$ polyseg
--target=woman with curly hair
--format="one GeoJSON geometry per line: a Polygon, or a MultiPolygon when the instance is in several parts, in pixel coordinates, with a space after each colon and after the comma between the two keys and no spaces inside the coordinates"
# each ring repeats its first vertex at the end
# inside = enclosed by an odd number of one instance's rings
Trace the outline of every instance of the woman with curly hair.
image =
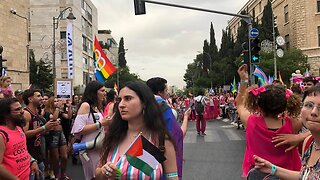
{"type": "Polygon", "coordinates": [[[149,87],[141,82],[128,82],[120,89],[118,101],[115,107],[115,114],[110,125],[103,143],[103,150],[100,158],[100,162],[96,171],[96,179],[114,179],[119,169],[122,173],[120,179],[159,179],[165,174],[167,178],[178,179],[178,178],[174,144],[166,129],[160,107],[158,105],[149,87]],[[157,147],[164,145],[165,149],[164,155],[167,159],[161,164],[157,164],[158,169],[153,170],[150,176],[147,175],[138,169],[130,165],[125,155],[126,151],[130,145],[139,134],[142,133],[142,135],[157,147]],[[161,144],[161,139],[163,140],[161,144]]]}
{"type": "Polygon", "coordinates": [[[277,85],[268,85],[258,88],[254,88],[247,91],[248,79],[247,65],[243,65],[237,70],[241,80],[239,93],[236,99],[236,105],[240,119],[246,128],[246,149],[243,162],[243,176],[249,179],[261,179],[267,174],[257,174],[254,168],[255,163],[254,160],[253,155],[257,155],[265,158],[273,162],[277,165],[292,170],[299,170],[301,167],[300,159],[297,147],[291,150],[286,152],[287,146],[275,147],[275,144],[272,138],[279,134],[288,134],[297,133],[301,127],[301,123],[297,120],[297,116],[300,112],[300,107],[301,101],[299,97],[294,94],[290,90],[286,90],[283,86],[277,85]]]}

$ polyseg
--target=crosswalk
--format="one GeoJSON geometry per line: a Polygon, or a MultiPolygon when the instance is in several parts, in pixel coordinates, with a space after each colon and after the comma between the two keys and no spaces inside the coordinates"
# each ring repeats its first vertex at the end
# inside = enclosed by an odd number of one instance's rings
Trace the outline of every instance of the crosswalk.
{"type": "Polygon", "coordinates": [[[204,136],[200,136],[197,134],[196,127],[196,123],[193,121],[188,123],[188,130],[186,135],[184,139],[184,143],[186,144],[203,143],[211,143],[227,141],[245,141],[245,133],[242,129],[238,130],[235,126],[230,124],[228,120],[229,119],[221,119],[223,120],[213,121],[207,121],[207,127],[205,133],[207,134],[204,136]]]}

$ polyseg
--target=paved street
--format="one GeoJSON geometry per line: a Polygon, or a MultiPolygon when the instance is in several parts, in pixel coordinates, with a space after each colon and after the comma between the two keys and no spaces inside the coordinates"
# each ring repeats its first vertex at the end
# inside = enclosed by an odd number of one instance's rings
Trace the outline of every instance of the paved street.
{"type": "MultiPolygon", "coordinates": [[[[223,179],[230,180],[234,180],[241,179],[241,167],[245,146],[245,134],[243,130],[237,130],[235,127],[225,120],[220,120],[216,121],[207,121],[207,127],[206,136],[202,137],[197,135],[196,129],[194,121],[189,122],[187,134],[185,138],[184,151],[184,170],[183,179],[190,180],[205,180],[209,179],[214,180],[219,180],[223,179]]],[[[71,160],[69,160],[68,169],[68,175],[75,180],[84,180],[82,167],[79,162],[76,166],[71,164],[71,160]]]]}
{"type": "Polygon", "coordinates": [[[185,138],[184,151],[184,160],[183,179],[190,180],[198,180],[203,179],[220,180],[222,179],[231,180],[241,179],[241,168],[243,156],[245,148],[245,134],[243,130],[237,130],[236,127],[227,122],[225,122],[218,120],[220,121],[208,121],[207,124],[206,136],[202,137],[197,135],[195,124],[195,122],[190,122],[188,126],[188,131],[185,138]]]}

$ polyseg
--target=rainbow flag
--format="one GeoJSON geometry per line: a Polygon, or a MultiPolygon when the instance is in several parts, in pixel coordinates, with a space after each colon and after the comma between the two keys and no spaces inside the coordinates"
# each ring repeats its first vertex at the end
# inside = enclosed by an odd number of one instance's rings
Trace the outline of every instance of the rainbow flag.
{"type": "Polygon", "coordinates": [[[231,92],[234,94],[236,91],[237,93],[237,88],[235,78],[235,76],[233,80],[231,92]]]}
{"type": "Polygon", "coordinates": [[[283,84],[284,84],[281,76],[280,71],[278,71],[279,75],[278,76],[278,80],[283,84]]]}
{"type": "Polygon", "coordinates": [[[105,81],[110,75],[116,71],[116,69],[105,54],[102,49],[96,37],[95,36],[94,44],[94,48],[95,74],[96,80],[100,81],[100,82],[104,83],[105,81]]]}
{"type": "Polygon", "coordinates": [[[258,77],[258,78],[260,81],[262,86],[264,86],[267,82],[268,84],[268,79],[266,75],[259,67],[255,65],[255,69],[253,75],[258,77]]]}
{"type": "Polygon", "coordinates": [[[118,88],[116,82],[114,84],[114,90],[118,96],[118,88]]]}

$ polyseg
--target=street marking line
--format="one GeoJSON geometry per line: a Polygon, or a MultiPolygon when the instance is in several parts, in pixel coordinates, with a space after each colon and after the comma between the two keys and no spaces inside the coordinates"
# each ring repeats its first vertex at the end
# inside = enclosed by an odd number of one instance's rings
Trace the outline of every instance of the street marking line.
{"type": "Polygon", "coordinates": [[[205,137],[204,138],[205,142],[221,142],[221,139],[217,131],[213,130],[209,131],[204,132],[208,135],[203,136],[205,137]]]}
{"type": "Polygon", "coordinates": [[[223,133],[225,133],[229,140],[234,141],[238,141],[243,139],[233,131],[235,130],[229,129],[223,129],[221,130],[225,132],[223,133]]]}

